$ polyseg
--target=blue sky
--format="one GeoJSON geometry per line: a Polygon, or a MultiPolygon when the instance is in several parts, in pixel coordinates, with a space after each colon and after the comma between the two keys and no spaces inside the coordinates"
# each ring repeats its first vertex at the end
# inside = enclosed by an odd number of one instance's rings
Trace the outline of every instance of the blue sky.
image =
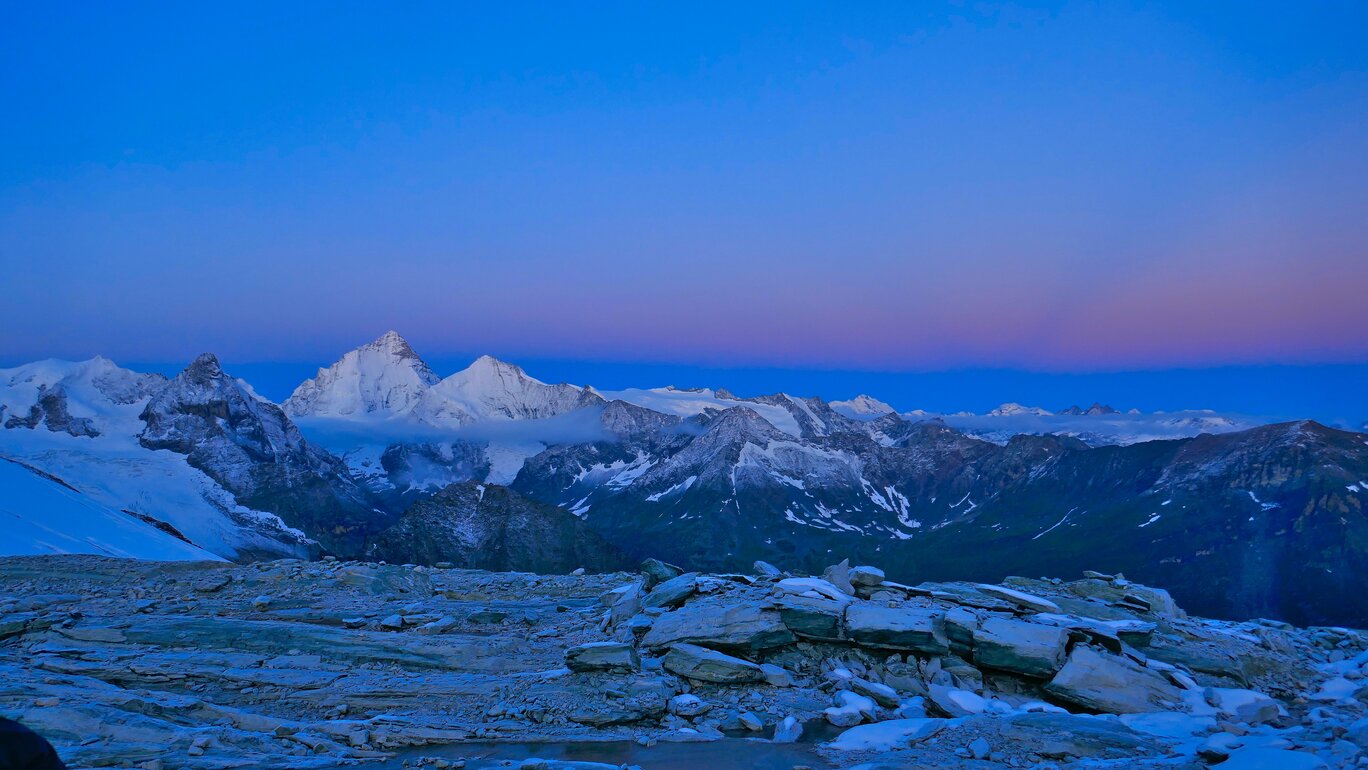
{"type": "MultiPolygon", "coordinates": [[[[589,365],[770,383],[784,371],[855,380],[867,373],[981,372],[1009,398],[1033,400],[1010,391],[1067,387],[1064,373],[1174,372],[1149,392],[1230,393],[1182,371],[1286,368],[1288,383],[1314,372],[1318,403],[1360,385],[1368,348],[1368,7],[1361,3],[809,3],[739,4],[319,4],[14,6],[0,32],[0,143],[0,267],[13,284],[0,308],[0,361],[107,354],[119,360],[177,362],[211,349],[231,360],[311,367],[394,327],[435,361],[486,351],[576,376],[589,365]]],[[[1265,385],[1262,411],[1277,411],[1297,389],[1265,385]]],[[[1352,410],[1344,398],[1322,411],[1352,410]]]]}

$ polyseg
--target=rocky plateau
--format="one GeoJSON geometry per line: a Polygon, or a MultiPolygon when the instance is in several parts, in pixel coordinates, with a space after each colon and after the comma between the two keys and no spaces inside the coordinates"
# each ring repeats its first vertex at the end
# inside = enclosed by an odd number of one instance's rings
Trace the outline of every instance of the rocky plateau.
{"type": "Polygon", "coordinates": [[[0,712],[49,738],[70,767],[213,768],[451,767],[590,768],[622,767],[911,768],[1346,768],[1368,766],[1368,634],[1343,628],[1298,628],[1276,621],[1215,621],[1189,616],[1163,591],[1095,572],[1076,580],[1009,578],[998,586],[965,582],[897,584],[876,567],[833,565],[820,576],[789,574],[760,561],[746,574],[692,574],[650,558],[634,573],[533,574],[348,561],[150,562],[70,555],[0,559],[0,712]]]}

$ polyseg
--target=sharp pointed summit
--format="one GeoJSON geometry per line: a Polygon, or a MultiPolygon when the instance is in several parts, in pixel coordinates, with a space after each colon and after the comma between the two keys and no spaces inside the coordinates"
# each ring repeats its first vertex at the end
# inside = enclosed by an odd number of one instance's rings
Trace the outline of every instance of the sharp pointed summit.
{"type": "Polygon", "coordinates": [[[374,341],[349,352],[328,368],[320,369],[315,376],[301,384],[283,405],[286,412],[297,417],[351,417],[373,414],[394,415],[409,412],[431,385],[440,380],[403,337],[390,330],[374,341]]]}

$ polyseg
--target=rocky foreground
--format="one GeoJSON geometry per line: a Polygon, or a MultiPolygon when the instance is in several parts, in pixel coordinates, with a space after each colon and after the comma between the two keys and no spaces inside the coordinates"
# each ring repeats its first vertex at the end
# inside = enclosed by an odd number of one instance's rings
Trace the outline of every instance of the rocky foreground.
{"type": "Polygon", "coordinates": [[[616,767],[536,758],[579,743],[633,748],[641,766],[680,767],[702,765],[665,759],[679,742],[710,742],[712,769],[763,765],[843,768],[1158,767],[1295,768],[1368,766],[1368,634],[1339,628],[1297,629],[1272,621],[1232,623],[1188,617],[1163,591],[1094,572],[1075,582],[1010,578],[1005,584],[890,584],[876,568],[836,565],[820,577],[791,576],[760,562],[752,575],[689,575],[650,559],[639,574],[535,575],[349,562],[154,563],[68,556],[0,559],[0,711],[48,737],[72,767],[132,766],[156,768],[419,766],[616,767]],[[539,743],[520,759],[481,760],[498,742],[539,743]]]}

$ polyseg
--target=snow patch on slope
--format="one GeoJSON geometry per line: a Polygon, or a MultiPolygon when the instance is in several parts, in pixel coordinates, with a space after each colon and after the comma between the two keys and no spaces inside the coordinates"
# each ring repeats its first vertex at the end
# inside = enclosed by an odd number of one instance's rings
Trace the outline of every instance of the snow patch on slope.
{"type": "Polygon", "coordinates": [[[116,557],[171,561],[184,560],[221,560],[217,556],[182,540],[134,516],[98,503],[94,499],[17,463],[0,458],[0,528],[5,534],[0,540],[0,555],[92,554],[116,557]]]}
{"type": "Polygon", "coordinates": [[[42,387],[60,386],[67,395],[69,412],[75,417],[89,418],[101,433],[95,436],[79,436],[44,429],[0,428],[0,456],[12,458],[65,480],[95,503],[120,512],[130,509],[170,524],[202,549],[230,559],[249,552],[297,556],[310,542],[304,534],[285,525],[275,515],[239,506],[231,495],[202,472],[188,465],[183,455],[167,450],[150,450],[140,445],[137,438],[145,426],[139,416],[155,390],[166,385],[165,378],[123,370],[105,358],[97,358],[82,362],[44,361],[0,372],[0,398],[7,404],[19,403],[42,387]]]}

